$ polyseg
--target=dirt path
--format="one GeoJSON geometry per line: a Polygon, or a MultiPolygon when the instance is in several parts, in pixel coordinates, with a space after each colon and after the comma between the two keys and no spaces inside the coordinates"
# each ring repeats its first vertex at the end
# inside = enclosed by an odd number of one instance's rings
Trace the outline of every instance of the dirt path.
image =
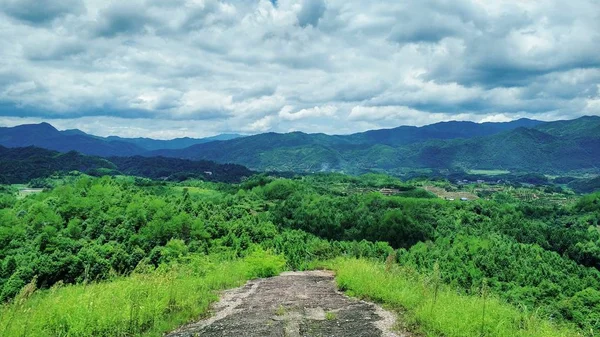
{"type": "Polygon", "coordinates": [[[252,337],[297,337],[301,336],[320,337],[403,337],[390,331],[395,319],[392,314],[373,304],[349,298],[336,290],[332,273],[320,271],[310,272],[289,272],[272,278],[249,281],[245,286],[227,291],[223,295],[221,301],[214,306],[214,315],[210,318],[183,327],[167,335],[169,337],[221,336],[252,337]]]}

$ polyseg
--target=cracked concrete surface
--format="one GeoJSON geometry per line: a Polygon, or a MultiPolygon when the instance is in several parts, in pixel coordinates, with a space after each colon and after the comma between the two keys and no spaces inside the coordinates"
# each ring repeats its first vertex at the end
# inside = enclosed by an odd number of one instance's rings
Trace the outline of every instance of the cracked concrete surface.
{"type": "Polygon", "coordinates": [[[374,304],[350,298],[337,291],[332,273],[323,271],[309,271],[307,272],[289,272],[273,278],[253,280],[241,287],[224,292],[220,301],[212,307],[214,312],[212,317],[182,327],[170,333],[166,337],[225,336],[256,337],[342,337],[403,337],[391,331],[395,321],[395,316],[374,304]]]}

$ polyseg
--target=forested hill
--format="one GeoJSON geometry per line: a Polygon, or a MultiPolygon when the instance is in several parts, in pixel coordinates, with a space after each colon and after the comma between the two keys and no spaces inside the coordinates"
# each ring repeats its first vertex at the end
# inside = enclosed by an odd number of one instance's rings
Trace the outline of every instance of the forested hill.
{"type": "Polygon", "coordinates": [[[440,123],[420,128],[402,128],[372,131],[346,136],[331,136],[320,134],[308,134],[297,132],[284,134],[270,133],[221,142],[201,144],[180,150],[167,150],[152,152],[160,155],[192,159],[208,159],[220,162],[234,162],[259,170],[305,171],[339,170],[351,173],[359,173],[371,170],[393,171],[399,168],[448,168],[471,169],[498,169],[528,171],[547,173],[586,169],[597,170],[596,164],[600,162],[600,117],[582,117],[578,119],[545,123],[528,120],[521,120],[510,123],[490,124],[477,124],[466,122],[440,123]]]}
{"type": "Polygon", "coordinates": [[[0,184],[22,183],[26,183],[35,178],[47,177],[57,172],[66,172],[73,171],[90,172],[94,170],[101,169],[112,170],[116,169],[115,165],[107,160],[102,158],[83,155],[76,152],[61,153],[54,151],[33,147],[19,148],[7,148],[0,146],[0,184]]]}
{"type": "Polygon", "coordinates": [[[544,122],[524,118],[518,120],[507,122],[494,122],[478,123],[463,121],[453,121],[437,123],[421,127],[407,126],[402,126],[390,129],[372,130],[343,137],[355,143],[366,144],[404,145],[438,139],[452,139],[461,138],[466,139],[493,135],[501,132],[515,129],[521,127],[534,127],[544,122]]]}
{"type": "Polygon", "coordinates": [[[64,173],[72,171],[78,171],[94,175],[113,175],[122,174],[157,179],[165,179],[175,181],[179,181],[191,178],[200,178],[211,181],[228,182],[238,182],[244,177],[250,176],[254,173],[243,166],[234,164],[220,164],[210,161],[194,161],[172,158],[156,157],[150,158],[137,156],[133,157],[116,157],[106,158],[84,155],[74,151],[63,153],[35,147],[15,148],[8,148],[0,146],[0,184],[26,183],[33,179],[47,177],[57,173],[64,173]]]}
{"type": "Polygon", "coordinates": [[[161,157],[147,157],[135,156],[133,157],[112,157],[108,159],[116,165],[117,169],[124,174],[145,177],[155,179],[166,179],[176,181],[182,181],[191,178],[200,178],[211,181],[228,182],[238,182],[244,177],[249,177],[255,173],[243,166],[235,164],[218,164],[212,161],[208,161],[204,160],[196,161],[181,159],[161,157]]]}

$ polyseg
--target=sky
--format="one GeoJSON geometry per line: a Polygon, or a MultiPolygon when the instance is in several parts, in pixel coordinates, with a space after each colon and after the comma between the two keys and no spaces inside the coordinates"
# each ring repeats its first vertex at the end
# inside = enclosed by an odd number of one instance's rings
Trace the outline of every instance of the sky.
{"type": "Polygon", "coordinates": [[[262,0],[138,0],[118,1],[96,0],[0,0],[0,125],[8,126],[45,121],[60,129],[77,128],[92,134],[159,138],[200,137],[233,132],[248,134],[297,131],[341,134],[406,125],[423,125],[447,120],[506,121],[524,117],[545,120],[570,119],[585,115],[600,115],[600,0],[389,0],[262,0]]]}

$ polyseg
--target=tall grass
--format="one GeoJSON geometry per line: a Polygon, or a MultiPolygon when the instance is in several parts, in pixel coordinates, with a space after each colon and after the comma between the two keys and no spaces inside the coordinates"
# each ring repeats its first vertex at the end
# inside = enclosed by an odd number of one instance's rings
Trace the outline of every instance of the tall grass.
{"type": "Polygon", "coordinates": [[[283,270],[285,263],[284,258],[258,251],[243,259],[231,261],[221,261],[214,257],[195,257],[186,263],[133,274],[129,277],[118,278],[109,282],[81,285],[58,286],[49,290],[33,292],[32,285],[26,287],[12,303],[0,307],[0,336],[6,337],[49,336],[65,337],[132,336],[160,336],[164,333],[192,320],[197,319],[206,313],[211,303],[218,299],[217,290],[239,286],[250,278],[271,276],[283,270]]]}
{"type": "Polygon", "coordinates": [[[584,336],[573,328],[557,325],[533,313],[524,312],[489,293],[484,285],[480,296],[461,294],[455,290],[436,281],[437,276],[424,277],[400,266],[386,267],[384,264],[365,260],[345,259],[340,258],[326,263],[325,266],[336,271],[336,279],[339,287],[350,295],[368,299],[388,305],[404,313],[402,319],[409,329],[428,336],[463,337],[559,337],[584,336]]]}

